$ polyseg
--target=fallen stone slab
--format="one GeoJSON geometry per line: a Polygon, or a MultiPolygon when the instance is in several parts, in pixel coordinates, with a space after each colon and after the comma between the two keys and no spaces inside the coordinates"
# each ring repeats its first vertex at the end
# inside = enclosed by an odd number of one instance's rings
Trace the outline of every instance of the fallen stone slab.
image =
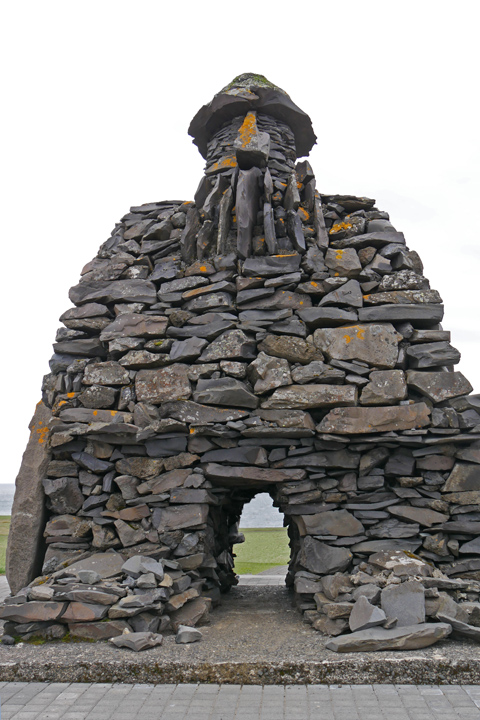
{"type": "Polygon", "coordinates": [[[162,635],[149,632],[137,632],[135,633],[125,633],[119,636],[111,638],[109,641],[117,647],[123,648],[127,648],[136,652],[162,645],[163,639],[162,635]]]}
{"type": "Polygon", "coordinates": [[[338,637],[327,642],[326,648],[338,653],[394,650],[413,650],[427,647],[447,637],[452,631],[452,626],[447,623],[424,623],[416,625],[390,629],[380,628],[373,628],[338,637]]]}
{"type": "Polygon", "coordinates": [[[447,623],[451,625],[453,634],[456,635],[456,634],[471,638],[477,642],[480,642],[480,628],[473,626],[443,613],[438,612],[435,617],[442,622],[447,623]]]}
{"type": "Polygon", "coordinates": [[[201,632],[195,628],[188,626],[184,625],[180,625],[177,630],[175,641],[178,644],[186,644],[200,641],[203,637],[201,632]]]}

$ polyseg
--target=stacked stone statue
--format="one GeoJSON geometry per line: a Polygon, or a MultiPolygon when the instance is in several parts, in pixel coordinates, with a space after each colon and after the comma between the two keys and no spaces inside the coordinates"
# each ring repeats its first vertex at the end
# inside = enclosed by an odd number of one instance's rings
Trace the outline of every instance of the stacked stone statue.
{"type": "Polygon", "coordinates": [[[10,636],[33,637],[123,638],[141,633],[142,643],[159,644],[163,632],[206,622],[211,608],[236,581],[233,546],[243,539],[237,528],[243,506],[259,492],[268,492],[285,517],[292,554],[286,581],[307,621],[325,635],[340,636],[326,645],[335,650],[424,647],[454,632],[480,637],[480,401],[461,372],[453,370],[461,357],[440,325],[444,305],[423,275],[422,261],[371,198],[320,194],[309,161],[297,162],[316,142],[310,120],[282,90],[257,75],[242,75],[219,93],[194,119],[189,130],[207,163],[194,202],[164,201],[132,208],[83,270],[80,282],[69,291],[73,306],[64,313],[22,468],[17,483],[7,568],[13,594],[1,612],[10,636]]]}

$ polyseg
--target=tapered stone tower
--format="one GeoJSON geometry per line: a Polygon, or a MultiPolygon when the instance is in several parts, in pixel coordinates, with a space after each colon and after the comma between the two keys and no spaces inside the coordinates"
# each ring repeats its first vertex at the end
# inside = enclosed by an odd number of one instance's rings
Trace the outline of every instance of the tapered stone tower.
{"type": "MultiPolygon", "coordinates": [[[[440,324],[444,311],[438,291],[430,289],[419,258],[371,198],[320,194],[307,156],[316,139],[309,119],[284,92],[261,76],[246,74],[237,78],[196,114],[189,131],[207,163],[193,202],[163,201],[130,208],[69,293],[73,306],[62,315],[52,358],[17,486],[6,570],[14,595],[2,612],[17,635],[59,637],[67,631],[82,637],[107,638],[128,630],[166,630],[200,622],[236,580],[232,547],[241,540],[237,525],[244,505],[259,492],[268,492],[284,515],[290,539],[291,559],[286,581],[305,616],[323,633],[342,634],[357,603],[366,603],[387,623],[388,587],[406,578],[422,587],[417,623],[438,613],[438,605],[425,604],[423,579],[432,599],[462,590],[469,601],[478,598],[480,571],[480,434],[479,401],[465,377],[453,368],[461,356],[440,324]]],[[[432,623],[431,642],[448,633],[450,625],[432,623]]]]}

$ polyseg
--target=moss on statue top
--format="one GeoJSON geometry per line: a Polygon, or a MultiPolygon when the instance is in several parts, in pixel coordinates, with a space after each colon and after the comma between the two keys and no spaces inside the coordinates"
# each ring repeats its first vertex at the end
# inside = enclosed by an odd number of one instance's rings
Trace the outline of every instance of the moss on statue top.
{"type": "Polygon", "coordinates": [[[273,89],[289,97],[289,95],[282,89],[278,86],[272,83],[263,75],[252,73],[244,73],[234,78],[231,82],[220,91],[221,94],[229,91],[236,87],[246,88],[255,87],[261,87],[273,89]]]}

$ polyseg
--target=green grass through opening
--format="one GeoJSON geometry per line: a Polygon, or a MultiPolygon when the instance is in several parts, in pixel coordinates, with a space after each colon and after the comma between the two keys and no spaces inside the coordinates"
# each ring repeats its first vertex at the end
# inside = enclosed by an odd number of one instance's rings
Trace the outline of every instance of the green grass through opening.
{"type": "Polygon", "coordinates": [[[263,571],[279,565],[285,565],[289,563],[290,553],[288,543],[287,528],[239,528],[245,536],[245,543],[235,545],[233,549],[235,557],[235,570],[237,574],[257,574],[263,571]]]}
{"type": "Polygon", "coordinates": [[[6,551],[8,534],[11,520],[11,516],[0,516],[0,574],[5,574],[6,551]]]}

